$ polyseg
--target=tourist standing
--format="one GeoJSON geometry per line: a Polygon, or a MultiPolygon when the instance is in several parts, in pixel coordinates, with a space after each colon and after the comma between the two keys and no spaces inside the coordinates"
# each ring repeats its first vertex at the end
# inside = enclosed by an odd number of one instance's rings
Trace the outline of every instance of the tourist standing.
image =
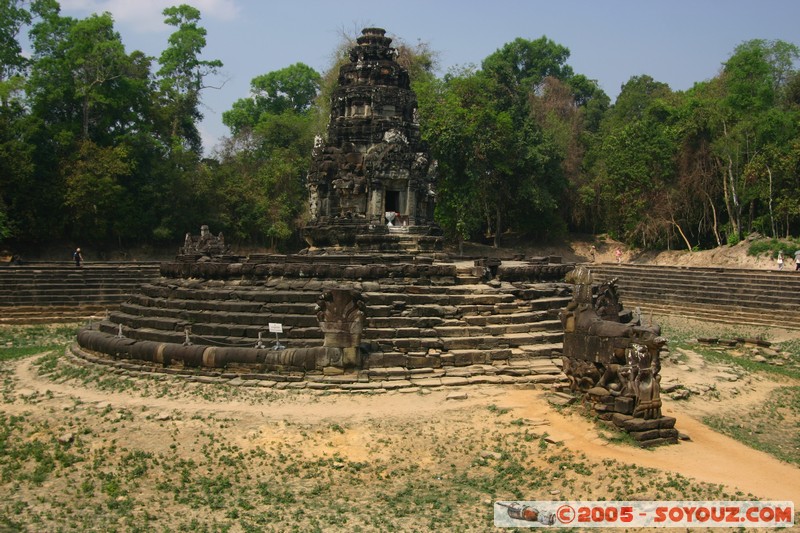
{"type": "Polygon", "coordinates": [[[777,259],[777,262],[778,270],[782,270],[784,266],[784,259],[783,252],[779,251],[777,259]]]}
{"type": "Polygon", "coordinates": [[[622,252],[621,251],[619,247],[617,247],[615,251],[615,256],[618,264],[621,263],[622,252]]]}
{"type": "Polygon", "coordinates": [[[78,246],[73,254],[73,258],[75,263],[76,268],[81,268],[83,260],[81,252],[81,250],[78,246]]]}
{"type": "Polygon", "coordinates": [[[595,246],[593,244],[590,249],[590,255],[592,264],[593,263],[596,261],[596,253],[597,251],[595,246]]]}
{"type": "Polygon", "coordinates": [[[800,271],[800,250],[798,250],[794,252],[796,266],[796,271],[800,271]]]}

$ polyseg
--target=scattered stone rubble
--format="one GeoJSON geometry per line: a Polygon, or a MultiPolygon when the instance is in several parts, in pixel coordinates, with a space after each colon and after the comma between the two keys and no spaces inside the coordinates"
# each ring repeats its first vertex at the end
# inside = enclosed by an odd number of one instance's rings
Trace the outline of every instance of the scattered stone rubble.
{"type": "Polygon", "coordinates": [[[737,357],[741,357],[750,359],[755,362],[776,366],[784,366],[791,363],[791,354],[788,352],[781,352],[773,349],[771,343],[763,339],[751,337],[738,337],[729,339],[712,337],[697,338],[698,343],[704,344],[713,348],[717,348],[737,357]]]}

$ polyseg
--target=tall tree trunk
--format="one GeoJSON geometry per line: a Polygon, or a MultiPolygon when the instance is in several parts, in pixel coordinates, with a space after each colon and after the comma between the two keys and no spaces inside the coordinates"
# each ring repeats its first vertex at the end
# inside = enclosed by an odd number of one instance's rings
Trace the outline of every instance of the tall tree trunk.
{"type": "Polygon", "coordinates": [[[500,241],[500,234],[502,230],[501,221],[502,223],[501,217],[502,209],[499,203],[496,207],[496,217],[495,226],[494,243],[493,245],[496,249],[499,245],[500,241]]]}
{"type": "Polygon", "coordinates": [[[713,224],[713,231],[715,238],[718,247],[721,246],[721,239],[718,230],[718,220],[716,210],[713,202],[709,194],[705,191],[704,191],[709,203],[712,212],[713,224]]]}
{"type": "MultiPolygon", "coordinates": [[[[733,232],[737,236],[737,240],[740,240],[742,236],[741,229],[741,210],[739,203],[733,171],[733,162],[732,157],[728,153],[726,169],[723,172],[723,191],[726,208],[728,213],[733,232]]],[[[723,134],[726,138],[728,135],[726,123],[723,120],[723,134]]],[[[718,166],[722,166],[718,161],[718,166]]]]}
{"type": "Polygon", "coordinates": [[[772,235],[773,238],[777,237],[777,231],[774,217],[773,212],[773,178],[770,167],[766,166],[769,179],[769,204],[768,202],[770,219],[771,223],[772,235]]]}
{"type": "Polygon", "coordinates": [[[82,140],[88,140],[89,132],[89,107],[90,109],[89,96],[87,95],[83,98],[82,107],[82,140]]]}
{"type": "Polygon", "coordinates": [[[741,207],[736,189],[736,184],[733,169],[733,164],[732,157],[728,156],[727,178],[729,182],[729,187],[732,209],[729,213],[734,231],[738,239],[742,239],[741,207]]]}
{"type": "Polygon", "coordinates": [[[671,221],[674,226],[678,231],[683,239],[686,245],[689,252],[693,252],[692,247],[688,239],[682,229],[680,225],[675,221],[674,216],[671,220],[671,221]]]}

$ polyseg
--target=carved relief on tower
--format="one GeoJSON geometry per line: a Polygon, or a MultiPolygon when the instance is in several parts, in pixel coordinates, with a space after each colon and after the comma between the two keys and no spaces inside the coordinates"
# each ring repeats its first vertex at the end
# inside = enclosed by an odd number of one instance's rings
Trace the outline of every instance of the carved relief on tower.
{"type": "Polygon", "coordinates": [[[422,236],[428,232],[441,233],[433,223],[433,186],[429,176],[430,158],[422,141],[416,115],[417,101],[411,88],[407,71],[395,61],[395,51],[390,47],[391,41],[382,29],[366,28],[350,53],[351,62],[340,68],[337,86],[331,96],[331,117],[324,146],[315,145],[307,182],[311,220],[305,231],[306,240],[311,244],[320,242],[341,244],[343,234],[350,243],[359,232],[387,233],[385,214],[391,212],[402,225],[420,225],[415,231],[422,236]]]}

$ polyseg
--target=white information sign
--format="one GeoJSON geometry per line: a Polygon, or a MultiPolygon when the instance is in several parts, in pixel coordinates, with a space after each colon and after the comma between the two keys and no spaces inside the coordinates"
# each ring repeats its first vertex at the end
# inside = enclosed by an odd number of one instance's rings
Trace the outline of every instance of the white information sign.
{"type": "Polygon", "coordinates": [[[269,326],[269,332],[272,333],[283,333],[282,324],[280,323],[269,323],[268,328],[269,326]]]}

